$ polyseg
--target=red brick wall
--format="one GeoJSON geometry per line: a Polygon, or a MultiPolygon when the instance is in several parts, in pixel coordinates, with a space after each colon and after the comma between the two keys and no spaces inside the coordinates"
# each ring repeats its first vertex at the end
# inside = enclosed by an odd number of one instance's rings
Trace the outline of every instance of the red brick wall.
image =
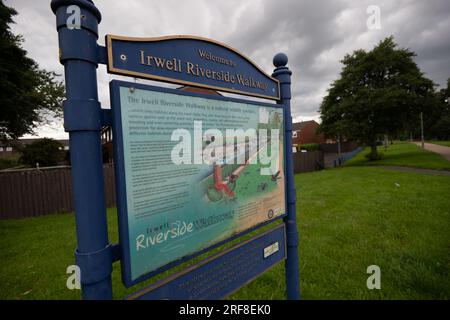
{"type": "Polygon", "coordinates": [[[316,132],[317,128],[318,130],[319,124],[315,122],[310,122],[312,123],[308,123],[299,131],[297,131],[297,138],[293,138],[293,144],[301,144],[318,143],[318,144],[327,142],[323,134],[317,134],[316,132]]]}

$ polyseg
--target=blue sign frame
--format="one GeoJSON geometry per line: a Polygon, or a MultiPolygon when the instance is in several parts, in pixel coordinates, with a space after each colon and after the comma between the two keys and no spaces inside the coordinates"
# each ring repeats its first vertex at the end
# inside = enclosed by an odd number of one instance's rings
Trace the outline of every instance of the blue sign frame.
{"type": "MultiPolygon", "coordinates": [[[[108,49],[98,44],[98,26],[102,18],[101,13],[91,0],[51,0],[51,8],[56,17],[56,25],[59,41],[59,59],[65,70],[66,100],[64,102],[64,128],[69,134],[71,154],[73,198],[74,202],[77,240],[77,248],[75,252],[76,263],[81,269],[81,286],[83,299],[112,299],[112,265],[115,261],[122,260],[124,255],[119,245],[110,243],[108,237],[100,134],[103,127],[111,125],[111,110],[102,109],[98,99],[97,64],[108,64],[108,49]],[[80,26],[74,28],[67,25],[73,11],[75,5],[81,15],[80,26]]],[[[288,58],[284,53],[278,53],[273,60],[275,68],[270,78],[277,82],[279,90],[278,94],[265,96],[274,100],[284,109],[286,192],[287,214],[283,219],[286,229],[286,247],[287,257],[285,261],[286,277],[286,291],[288,299],[300,299],[298,243],[299,239],[296,221],[296,195],[293,169],[292,146],[291,87],[291,72],[287,66],[288,58]]],[[[238,88],[241,94],[259,96],[263,81],[256,79],[244,81],[244,88],[238,88]]],[[[192,86],[201,87],[225,91],[235,90],[232,85],[218,85],[206,77],[202,80],[194,79],[192,86]]],[[[251,70],[261,70],[246,57],[234,50],[238,59],[251,70]]],[[[177,83],[184,80],[167,73],[164,79],[153,79],[177,83]]],[[[110,68],[111,72],[131,76],[127,71],[140,71],[132,68],[115,71],[110,68]]],[[[230,48],[213,40],[207,41],[222,49],[230,48]]],[[[217,62],[218,53],[211,52],[209,60],[217,62]]],[[[225,60],[219,60],[225,67],[229,66],[225,60]]],[[[119,59],[127,58],[127,54],[123,57],[117,52],[119,59]]],[[[173,69],[171,65],[166,64],[166,70],[173,69]]],[[[216,75],[215,80],[224,79],[216,75]]],[[[112,68],[119,67],[113,63],[112,68]]],[[[146,78],[152,79],[150,73],[146,78]]],[[[130,46],[136,45],[129,41],[130,46]]],[[[210,74],[214,71],[221,71],[211,69],[210,74]]]]}
{"type": "Polygon", "coordinates": [[[141,289],[125,298],[129,300],[163,300],[167,299],[174,300],[183,300],[202,299],[212,300],[225,298],[250,282],[260,275],[267,271],[286,258],[286,237],[284,224],[280,224],[269,230],[254,236],[229,248],[211,256],[185,269],[155,283],[141,289]],[[220,286],[216,287],[213,294],[208,293],[205,295],[198,292],[191,293],[196,290],[193,286],[194,278],[203,279],[204,282],[210,282],[204,275],[210,273],[214,269],[218,271],[214,274],[215,281],[220,281],[224,278],[233,278],[230,282],[221,282],[220,286]],[[252,263],[247,262],[245,266],[241,266],[243,259],[248,259],[247,255],[251,257],[252,263]],[[226,274],[231,268],[233,275],[226,274]],[[226,268],[222,267],[226,264],[226,268]]]}
{"type": "MultiPolygon", "coordinates": [[[[122,129],[122,120],[120,100],[120,88],[131,88],[159,92],[168,93],[185,96],[199,97],[211,100],[228,101],[250,104],[251,105],[273,107],[283,110],[284,116],[284,109],[281,105],[277,104],[240,99],[225,97],[218,95],[212,95],[153,86],[128,82],[117,80],[110,81],[110,88],[111,104],[113,119],[114,152],[115,166],[116,192],[119,227],[119,241],[122,254],[121,264],[122,276],[122,281],[126,287],[132,286],[149,278],[165,271],[237,238],[255,230],[263,226],[274,222],[286,216],[286,212],[271,220],[256,225],[242,232],[238,233],[211,246],[172,262],[134,280],[132,280],[131,273],[131,263],[129,245],[128,214],[126,193],[126,183],[124,159],[124,147],[122,129]]],[[[283,156],[286,161],[286,151],[283,156]]],[[[284,173],[287,172],[284,165],[284,173]]],[[[285,188],[287,187],[285,178],[285,188]]]]}

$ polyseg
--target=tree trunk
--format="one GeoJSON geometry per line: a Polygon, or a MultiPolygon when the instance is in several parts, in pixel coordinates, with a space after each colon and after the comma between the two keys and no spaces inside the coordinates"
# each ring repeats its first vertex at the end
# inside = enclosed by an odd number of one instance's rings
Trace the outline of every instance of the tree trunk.
{"type": "Polygon", "coordinates": [[[371,149],[370,160],[376,160],[378,157],[378,155],[376,143],[372,143],[371,145],[371,149]]]}

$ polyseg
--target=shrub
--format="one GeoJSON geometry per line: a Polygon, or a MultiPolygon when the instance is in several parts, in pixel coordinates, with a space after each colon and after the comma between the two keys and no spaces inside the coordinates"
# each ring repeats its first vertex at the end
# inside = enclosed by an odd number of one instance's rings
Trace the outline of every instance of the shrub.
{"type": "Polygon", "coordinates": [[[300,145],[300,150],[312,151],[316,151],[319,150],[320,145],[315,143],[309,143],[311,144],[306,144],[300,145]]]}
{"type": "Polygon", "coordinates": [[[64,152],[62,149],[63,145],[57,141],[52,139],[44,138],[25,146],[22,151],[22,155],[20,159],[20,162],[31,167],[35,167],[38,162],[40,167],[54,166],[64,159],[64,152]]]}
{"type": "Polygon", "coordinates": [[[372,153],[370,153],[366,154],[365,157],[367,159],[370,161],[374,161],[383,159],[384,158],[384,154],[382,152],[378,152],[375,157],[372,153]]]}
{"type": "Polygon", "coordinates": [[[2,158],[4,159],[0,159],[0,170],[1,170],[18,166],[18,159],[14,158],[2,158]]]}

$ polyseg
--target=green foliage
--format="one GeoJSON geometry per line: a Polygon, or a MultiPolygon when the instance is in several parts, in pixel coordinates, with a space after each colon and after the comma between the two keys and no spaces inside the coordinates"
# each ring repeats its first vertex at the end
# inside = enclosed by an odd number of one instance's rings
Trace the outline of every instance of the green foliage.
{"type": "Polygon", "coordinates": [[[57,75],[53,72],[40,69],[35,61],[28,57],[26,52],[22,47],[23,38],[19,35],[14,35],[10,30],[9,24],[13,23],[12,17],[17,14],[15,10],[4,5],[0,0],[0,114],[0,139],[15,139],[27,133],[32,133],[38,124],[47,122],[52,117],[62,115],[62,101],[64,94],[64,85],[56,79],[57,75]]]}
{"type": "Polygon", "coordinates": [[[316,151],[319,150],[320,146],[319,144],[313,143],[309,143],[311,144],[306,144],[300,145],[300,150],[312,151],[316,151]]]}
{"type": "MultiPolygon", "coordinates": [[[[426,139],[449,140],[450,138],[450,77],[447,81],[447,88],[441,89],[437,95],[439,101],[431,108],[430,108],[423,113],[424,125],[424,135],[426,139]]],[[[416,136],[420,136],[420,132],[416,131],[416,136]]]]}
{"type": "Polygon", "coordinates": [[[322,102],[320,110],[322,120],[320,131],[330,136],[344,136],[353,141],[373,146],[379,137],[385,134],[394,135],[407,128],[412,118],[417,117],[418,112],[426,109],[436,103],[433,82],[425,77],[413,60],[415,54],[408,49],[399,49],[394,42],[393,37],[389,37],[379,43],[372,51],[356,50],[351,55],[347,54],[342,61],[344,66],[339,79],[333,82],[322,102]]]}
{"type": "Polygon", "coordinates": [[[20,162],[27,165],[31,167],[35,167],[38,162],[40,167],[54,166],[64,159],[65,153],[63,150],[63,145],[57,141],[52,139],[44,138],[23,147],[20,162]]]}
{"type": "Polygon", "coordinates": [[[373,153],[371,152],[364,155],[364,156],[367,160],[371,161],[375,161],[380,160],[384,158],[384,154],[381,152],[373,153]]]}

